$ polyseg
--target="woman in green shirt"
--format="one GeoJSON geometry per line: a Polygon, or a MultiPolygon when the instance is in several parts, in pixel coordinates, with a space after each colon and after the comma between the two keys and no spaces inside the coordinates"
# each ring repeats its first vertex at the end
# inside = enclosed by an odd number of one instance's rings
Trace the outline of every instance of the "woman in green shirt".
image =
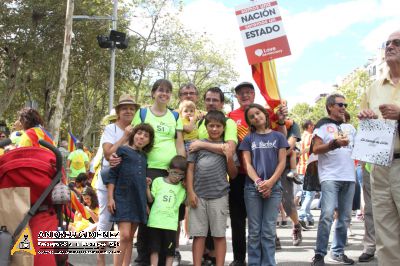
{"type": "MultiPolygon", "coordinates": [[[[183,139],[183,127],[182,120],[177,116],[176,112],[169,109],[168,105],[170,101],[172,93],[172,85],[170,81],[165,79],[158,79],[152,87],[151,94],[153,101],[152,105],[143,109],[136,113],[132,122],[133,126],[142,123],[149,123],[155,130],[154,145],[150,153],[147,154],[147,161],[148,165],[146,175],[153,180],[158,177],[163,177],[168,176],[168,168],[172,158],[177,155],[186,156],[183,139]]],[[[137,263],[149,263],[150,257],[148,228],[144,225],[139,225],[137,244],[138,258],[134,261],[137,263]]]]}

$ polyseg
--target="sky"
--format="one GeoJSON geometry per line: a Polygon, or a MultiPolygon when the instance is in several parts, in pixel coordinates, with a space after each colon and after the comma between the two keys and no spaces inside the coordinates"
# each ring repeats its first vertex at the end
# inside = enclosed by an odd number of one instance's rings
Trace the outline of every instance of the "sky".
{"type": "MultiPolygon", "coordinates": [[[[288,100],[289,107],[300,102],[306,102],[312,104],[319,93],[330,92],[334,84],[340,84],[341,80],[357,68],[366,64],[368,60],[376,56],[382,44],[393,31],[400,29],[400,0],[277,0],[292,54],[286,57],[276,59],[278,81],[281,97],[288,100]]],[[[181,20],[186,26],[197,32],[205,33],[220,47],[231,49],[235,55],[232,62],[239,75],[237,82],[233,82],[232,86],[242,81],[252,81],[251,70],[246,57],[235,13],[235,7],[250,1],[242,0],[183,0],[184,5],[181,20]]],[[[258,93],[257,98],[261,97],[258,93]]]]}

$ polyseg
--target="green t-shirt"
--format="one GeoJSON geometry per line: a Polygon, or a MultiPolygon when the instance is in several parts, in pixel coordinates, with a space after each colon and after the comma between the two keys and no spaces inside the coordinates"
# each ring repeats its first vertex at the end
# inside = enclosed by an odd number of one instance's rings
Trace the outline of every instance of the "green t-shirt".
{"type": "Polygon", "coordinates": [[[89,160],[87,155],[83,150],[79,149],[70,153],[67,160],[71,161],[70,168],[70,172],[69,177],[75,178],[76,177],[81,173],[85,173],[86,169],[85,162],[88,164],[89,160]]]}
{"type": "MultiPolygon", "coordinates": [[[[154,146],[151,151],[147,155],[148,168],[164,169],[168,169],[171,159],[177,154],[175,142],[175,137],[176,131],[183,131],[183,126],[182,121],[179,117],[177,121],[173,114],[168,109],[165,115],[159,117],[154,115],[149,108],[148,108],[144,122],[150,124],[153,128],[155,132],[154,146]]],[[[140,111],[137,111],[131,125],[136,125],[142,123],[140,116],[140,111]]]]}
{"type": "Polygon", "coordinates": [[[153,205],[152,205],[147,225],[149,227],[176,231],[178,227],[179,209],[180,206],[184,201],[186,197],[186,192],[181,182],[177,184],[170,184],[164,181],[164,177],[157,177],[152,183],[151,193],[154,199],[153,205]]]}
{"type": "MultiPolygon", "coordinates": [[[[224,141],[226,142],[231,140],[235,142],[236,143],[238,143],[237,134],[237,127],[236,122],[229,118],[226,120],[226,124],[224,134],[224,141]]],[[[198,128],[198,133],[199,139],[208,139],[208,133],[205,125],[205,121],[203,120],[198,128]]]]}

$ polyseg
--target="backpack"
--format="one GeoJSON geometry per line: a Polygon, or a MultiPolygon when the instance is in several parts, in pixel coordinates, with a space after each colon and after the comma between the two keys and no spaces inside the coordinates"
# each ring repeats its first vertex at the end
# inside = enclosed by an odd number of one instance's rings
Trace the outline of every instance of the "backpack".
{"type": "MultiPolygon", "coordinates": [[[[313,149],[315,141],[314,136],[313,136],[309,150],[309,159],[307,163],[306,171],[304,177],[303,186],[303,190],[308,191],[321,191],[321,186],[319,178],[318,169],[318,155],[313,154],[313,149]]],[[[314,128],[318,128],[325,124],[329,123],[333,123],[337,125],[340,124],[336,121],[326,117],[319,120],[314,128]]]]}
{"type": "MultiPolygon", "coordinates": [[[[142,123],[146,122],[145,121],[145,120],[147,113],[148,108],[140,108],[139,112],[140,112],[139,114],[141,122],[142,123]]],[[[177,124],[177,122],[179,117],[179,113],[169,108],[167,108],[172,114],[174,117],[177,124]]],[[[175,140],[177,137],[177,133],[175,129],[175,140]]]]}
{"type": "MultiPolygon", "coordinates": [[[[303,186],[303,190],[306,191],[321,191],[321,185],[319,180],[318,169],[318,159],[310,159],[308,163],[304,177],[303,186]]],[[[316,155],[312,155],[311,158],[314,156],[317,157],[316,155]]]]}
{"type": "MultiPolygon", "coordinates": [[[[140,115],[141,123],[144,123],[147,113],[147,108],[140,108],[140,115]]],[[[169,108],[168,109],[174,116],[176,123],[179,117],[179,113],[169,108]]]]}

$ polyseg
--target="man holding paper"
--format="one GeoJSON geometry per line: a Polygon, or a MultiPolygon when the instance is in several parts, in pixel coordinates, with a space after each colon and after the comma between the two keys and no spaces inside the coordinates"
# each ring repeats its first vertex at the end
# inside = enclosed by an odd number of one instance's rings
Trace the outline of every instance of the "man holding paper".
{"type": "MultiPolygon", "coordinates": [[[[400,141],[397,136],[394,143],[394,152],[392,164],[388,167],[374,165],[371,171],[371,189],[376,237],[376,247],[378,255],[379,264],[383,266],[388,265],[400,265],[400,236],[399,232],[400,228],[400,181],[399,177],[400,169],[400,141]]],[[[377,119],[400,120],[400,29],[391,34],[386,42],[385,51],[385,58],[389,71],[384,75],[382,79],[375,81],[367,90],[363,96],[361,104],[361,111],[358,116],[361,119],[377,119]]]]}

